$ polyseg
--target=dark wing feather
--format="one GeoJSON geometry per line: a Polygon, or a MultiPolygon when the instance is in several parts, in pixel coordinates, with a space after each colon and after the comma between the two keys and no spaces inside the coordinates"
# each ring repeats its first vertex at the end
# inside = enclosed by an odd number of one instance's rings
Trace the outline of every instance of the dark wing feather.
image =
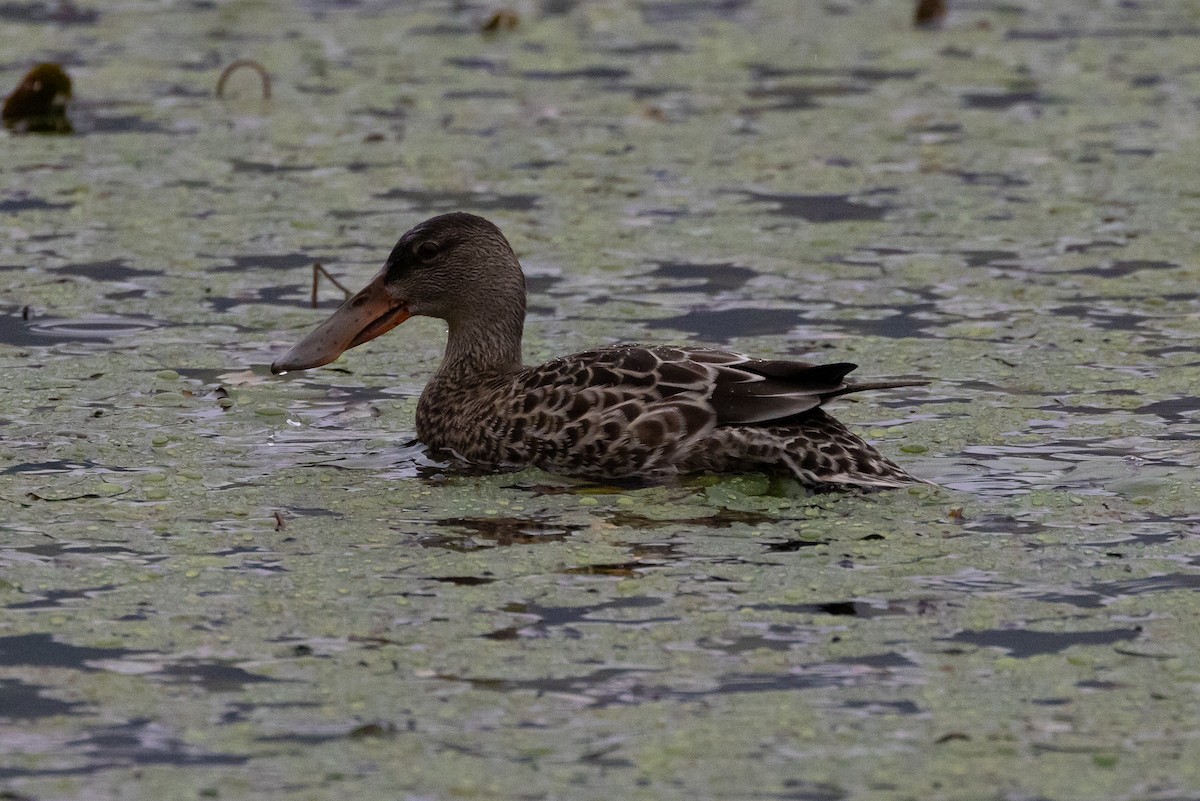
{"type": "Polygon", "coordinates": [[[828,399],[861,389],[907,385],[914,382],[855,384],[844,379],[856,366],[849,363],[814,365],[796,361],[752,359],[739,353],[706,348],[623,345],[585,351],[527,370],[511,388],[508,411],[495,419],[496,434],[510,444],[512,462],[530,462],[560,472],[578,475],[627,476],[671,467],[699,441],[719,427],[775,427],[799,424],[828,399]]]}
{"type": "Polygon", "coordinates": [[[541,368],[544,384],[570,383],[581,387],[619,390],[619,401],[635,399],[648,404],[683,394],[691,402],[708,403],[716,416],[716,425],[746,425],[779,424],[806,413],[837,396],[857,391],[917,385],[925,382],[913,381],[854,383],[845,379],[857,366],[851,363],[813,364],[799,361],[754,359],[739,353],[708,348],[624,345],[590,350],[554,360],[541,368]]]}
{"type": "Polygon", "coordinates": [[[728,363],[719,369],[711,400],[718,417],[718,425],[748,425],[777,424],[808,412],[819,406],[828,398],[848,390],[844,377],[856,367],[851,363],[816,365],[778,360],[766,361],[741,357],[742,361],[728,363]]]}

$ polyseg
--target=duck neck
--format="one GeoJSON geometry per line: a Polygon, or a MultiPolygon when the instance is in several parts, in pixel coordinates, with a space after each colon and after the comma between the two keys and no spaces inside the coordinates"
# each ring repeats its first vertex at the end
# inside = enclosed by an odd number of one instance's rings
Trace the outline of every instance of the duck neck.
{"type": "Polygon", "coordinates": [[[487,313],[478,313],[448,320],[449,332],[444,359],[438,371],[439,377],[470,379],[483,373],[503,373],[519,370],[522,366],[521,346],[525,313],[524,298],[519,298],[519,304],[497,304],[487,313]]]}

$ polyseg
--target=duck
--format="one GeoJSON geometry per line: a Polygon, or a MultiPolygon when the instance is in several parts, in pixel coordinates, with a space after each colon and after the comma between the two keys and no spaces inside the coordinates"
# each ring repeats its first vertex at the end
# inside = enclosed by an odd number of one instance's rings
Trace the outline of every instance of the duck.
{"type": "Polygon", "coordinates": [[[820,364],[781,359],[761,359],[714,347],[625,344],[597,347],[530,367],[522,362],[522,341],[526,312],[526,282],[519,260],[499,227],[483,217],[462,211],[428,218],[403,234],[369,283],[270,365],[274,375],[328,365],[344,352],[382,336],[411,317],[423,315],[446,321],[448,333],[443,359],[419,397],[415,420],[417,438],[434,451],[481,470],[508,470],[535,467],[567,477],[603,482],[666,483],[691,474],[760,472],[793,476],[805,485],[820,489],[891,488],[922,483],[823,410],[824,403],[850,393],[925,384],[914,380],[855,382],[846,378],[857,366],[848,362],[820,364]]]}

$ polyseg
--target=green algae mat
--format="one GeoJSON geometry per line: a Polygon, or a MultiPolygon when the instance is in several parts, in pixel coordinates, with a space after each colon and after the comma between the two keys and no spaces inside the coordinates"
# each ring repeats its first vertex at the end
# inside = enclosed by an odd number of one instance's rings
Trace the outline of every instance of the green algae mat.
{"type": "Polygon", "coordinates": [[[72,135],[0,135],[0,798],[9,799],[1051,799],[1194,799],[1200,796],[1200,425],[1200,11],[1194,3],[954,2],[940,30],[913,29],[909,4],[864,0],[523,0],[509,7],[444,2],[33,2],[0,2],[0,75],[7,93],[36,62],[60,62],[73,77],[72,135]],[[711,343],[761,355],[859,363],[860,378],[929,378],[930,385],[840,400],[832,411],[933,486],[872,494],[809,494],[797,485],[751,474],[639,489],[582,484],[535,471],[496,475],[450,473],[412,440],[415,401],[445,342],[441,323],[419,319],[319,370],[273,378],[266,365],[338,304],[343,294],[323,277],[312,309],[313,263],[354,289],[376,271],[400,233],[423,218],[456,208],[486,215],[508,234],[530,277],[527,361],[615,341],[711,343]],[[237,59],[254,59],[270,74],[270,99],[253,67],[218,76],[237,59]]]}

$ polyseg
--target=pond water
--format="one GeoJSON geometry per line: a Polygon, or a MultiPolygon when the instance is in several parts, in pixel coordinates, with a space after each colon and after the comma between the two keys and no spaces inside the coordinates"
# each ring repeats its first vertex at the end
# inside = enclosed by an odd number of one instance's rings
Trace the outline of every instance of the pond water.
{"type": "Polygon", "coordinates": [[[908,6],[875,0],[519,1],[515,31],[480,32],[493,8],[480,3],[214,3],[0,3],[4,91],[38,60],[59,60],[74,77],[73,137],[0,137],[0,358],[8,383],[0,409],[0,793],[14,799],[623,798],[627,799],[1194,798],[1200,787],[1200,501],[1195,486],[1200,376],[1199,12],[1188,4],[954,2],[941,30],[913,30],[908,6]],[[419,319],[319,370],[273,378],[267,365],[343,298],[327,281],[310,309],[314,261],[357,289],[411,224],[453,208],[484,214],[502,227],[524,262],[531,290],[527,361],[615,341],[708,342],[762,355],[859,364],[860,378],[927,377],[930,385],[841,399],[832,411],[933,486],[872,494],[817,494],[755,474],[639,489],[576,483],[538,472],[451,475],[412,439],[415,402],[445,343],[442,324],[419,319]],[[237,71],[215,98],[221,67],[241,57],[258,59],[273,77],[269,102],[252,70],[237,71]]]}

